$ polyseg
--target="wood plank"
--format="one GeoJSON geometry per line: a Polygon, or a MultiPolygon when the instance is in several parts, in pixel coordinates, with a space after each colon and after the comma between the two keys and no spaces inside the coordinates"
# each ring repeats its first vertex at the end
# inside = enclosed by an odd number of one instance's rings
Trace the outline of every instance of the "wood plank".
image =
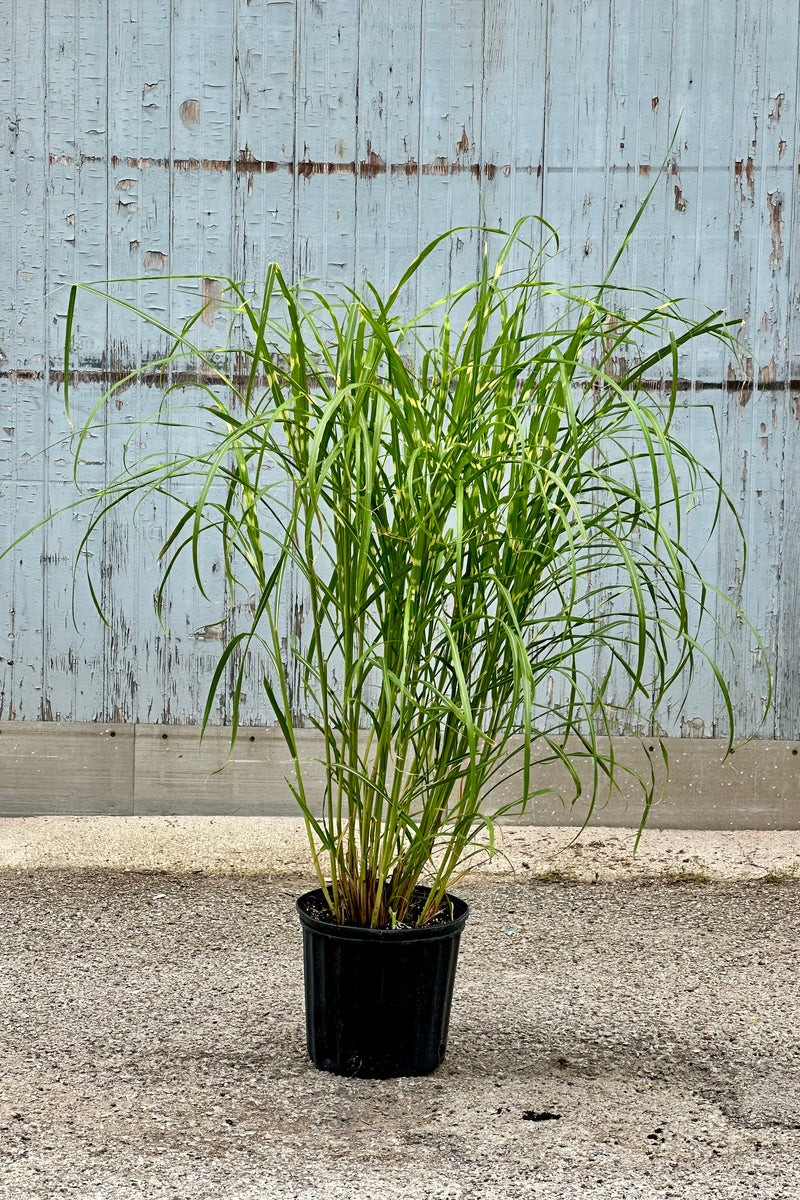
{"type": "MultiPolygon", "coordinates": [[[[295,153],[295,234],[294,281],[307,283],[332,298],[342,295],[340,287],[356,285],[356,186],[358,143],[359,4],[353,0],[331,0],[323,6],[315,0],[298,0],[295,153]]],[[[287,603],[280,613],[281,640],[287,667],[290,707],[294,722],[301,727],[307,723],[313,704],[303,692],[301,662],[306,642],[311,634],[311,606],[309,592],[300,572],[287,571],[287,603]]]]}
{"type": "MultiPolygon", "coordinates": [[[[87,517],[85,510],[64,511],[48,526],[46,548],[41,567],[45,577],[46,595],[44,636],[45,646],[41,691],[41,714],[45,721],[93,721],[102,711],[106,677],[105,646],[105,627],[93,604],[84,568],[85,558],[75,567],[87,517]],[[74,652],[77,645],[80,649],[80,657],[74,652]]],[[[52,508],[67,505],[75,496],[71,483],[50,483],[52,508]]],[[[96,560],[92,562],[94,577],[102,576],[96,560]]]]}
{"type": "MultiPolygon", "coordinates": [[[[696,310],[729,308],[730,284],[727,267],[730,231],[727,218],[734,160],[734,75],[729,66],[734,59],[737,36],[736,5],[705,4],[698,7],[676,4],[672,54],[672,74],[668,94],[670,122],[680,124],[667,184],[664,220],[666,236],[665,291],[696,301],[696,310]]],[[[692,344],[681,357],[680,375],[719,386],[731,357],[726,348],[710,339],[692,344]]]]}
{"type": "MultiPolygon", "coordinates": [[[[559,244],[544,228],[541,233],[543,278],[555,286],[543,288],[535,315],[538,328],[548,328],[566,312],[567,304],[560,293],[589,279],[596,283],[605,272],[607,246],[605,242],[606,214],[603,200],[611,167],[606,131],[609,103],[607,68],[611,52],[611,19],[608,7],[596,2],[564,6],[555,2],[549,5],[546,52],[546,85],[543,140],[542,215],[554,227],[559,244]],[[563,80],[574,73],[574,63],[584,61],[587,43],[592,44],[592,58],[604,67],[579,73],[572,87],[563,87],[563,80]],[[586,122],[585,113],[596,112],[597,122],[586,122]]],[[[548,677],[545,702],[562,711],[568,703],[571,681],[560,674],[548,677]]],[[[587,674],[582,685],[587,688],[600,668],[588,653],[578,668],[587,674]]],[[[558,611],[558,598],[554,596],[549,608],[554,616],[558,611]]]]}
{"type": "Polygon", "coordinates": [[[793,104],[797,75],[798,11],[788,14],[782,5],[738,0],[735,64],[734,123],[735,186],[732,206],[733,242],[729,244],[729,268],[732,278],[731,311],[743,318],[741,337],[752,360],[749,370],[763,385],[785,377],[787,350],[785,339],[789,307],[788,282],[789,259],[784,232],[793,215],[794,178],[797,167],[793,104]]]}
{"type": "MultiPolygon", "coordinates": [[[[54,367],[62,366],[67,296],[65,286],[79,280],[96,281],[108,278],[108,139],[107,116],[108,64],[107,60],[108,26],[107,5],[100,0],[79,4],[48,4],[45,56],[47,79],[47,162],[49,181],[47,216],[48,268],[48,334],[54,367]]],[[[107,311],[102,299],[86,295],[73,325],[75,366],[99,367],[104,362],[107,339],[107,311]]]]}
{"type": "MultiPolygon", "coordinates": [[[[416,254],[420,179],[420,94],[421,6],[399,5],[362,5],[359,28],[355,250],[355,277],[358,285],[368,278],[385,294],[394,286],[416,254]]],[[[417,290],[413,284],[399,298],[398,311],[409,316],[417,290]]]]}
{"type": "MultiPolygon", "coordinates": [[[[293,763],[281,736],[272,729],[241,734],[229,763],[230,731],[219,728],[209,729],[201,742],[199,730],[176,727],[138,726],[136,734],[135,811],[138,815],[160,813],[208,813],[296,815],[298,810],[285,779],[293,777],[293,763]]],[[[321,764],[316,771],[311,760],[323,751],[319,736],[298,731],[301,760],[309,767],[309,791],[320,804],[325,773],[321,764]]]]}
{"type": "MultiPolygon", "coordinates": [[[[478,183],[487,226],[510,230],[520,217],[542,215],[546,135],[545,114],[549,74],[547,66],[552,60],[553,33],[549,19],[549,5],[531,5],[522,0],[510,0],[506,5],[486,5],[484,12],[481,117],[478,170],[478,183]]],[[[530,253],[520,242],[507,261],[511,271],[528,266],[530,253]]],[[[541,243],[541,229],[536,222],[529,222],[522,236],[539,247],[541,243]]]]}
{"type": "Polygon", "coordinates": [[[43,153],[46,142],[45,67],[43,48],[45,43],[46,0],[17,1],[7,8],[3,27],[10,35],[10,44],[4,48],[3,87],[9,119],[3,132],[4,193],[11,202],[5,214],[11,219],[6,227],[7,273],[3,282],[7,302],[0,307],[0,346],[5,364],[14,369],[41,370],[45,360],[45,318],[42,298],[47,289],[45,243],[47,220],[47,168],[43,153]]]}
{"type": "MultiPolygon", "coordinates": [[[[115,295],[169,324],[172,318],[170,292],[163,278],[171,272],[171,218],[172,92],[171,59],[172,37],[171,4],[151,5],[145,0],[121,0],[109,8],[109,179],[108,202],[109,271],[113,278],[127,281],[115,286],[115,295]]],[[[147,362],[165,349],[165,336],[118,307],[109,310],[109,355],[112,365],[124,369],[147,362]]],[[[131,412],[127,394],[122,393],[123,411],[136,420],[136,411],[131,412]]]]}
{"type": "Polygon", "coordinates": [[[0,722],[0,812],[6,816],[28,816],[60,813],[125,815],[133,813],[134,727],[122,725],[41,723],[21,721],[0,722]]]}
{"type": "MultiPolygon", "coordinates": [[[[0,572],[5,634],[5,650],[0,652],[5,659],[2,714],[6,719],[40,719],[44,717],[42,701],[43,671],[43,635],[44,616],[42,579],[46,554],[46,538],[40,527],[17,546],[16,550],[4,560],[0,572]]],[[[37,445],[37,440],[26,417],[26,409],[41,416],[42,382],[26,382],[11,385],[11,397],[15,426],[15,466],[4,488],[6,502],[4,548],[41,522],[45,513],[42,459],[26,449],[37,445]]]]}
{"type": "Polygon", "coordinates": [[[787,324],[793,309],[796,318],[797,295],[789,288],[789,231],[796,225],[798,217],[798,194],[797,179],[799,147],[795,138],[797,93],[798,47],[800,43],[800,10],[795,5],[789,9],[778,0],[771,0],[767,5],[766,43],[759,74],[760,87],[758,128],[754,132],[762,182],[761,201],[761,244],[764,249],[759,261],[760,273],[752,324],[755,358],[762,386],[787,377],[788,357],[787,324]]]}
{"type": "Polygon", "coordinates": [[[781,738],[793,737],[800,729],[800,621],[798,617],[798,594],[797,563],[800,544],[800,471],[796,468],[800,460],[800,391],[794,390],[778,398],[778,403],[785,406],[780,541],[778,548],[777,614],[773,725],[776,737],[781,738]]]}
{"type": "Polygon", "coordinates": [[[287,278],[291,280],[294,254],[296,173],[293,168],[295,153],[297,7],[282,0],[269,0],[259,5],[237,0],[235,61],[236,66],[234,113],[235,184],[234,213],[234,273],[239,281],[248,281],[250,291],[258,296],[270,262],[278,262],[287,278]]]}
{"type": "MultiPolygon", "coordinates": [[[[49,349],[44,297],[48,288],[46,249],[48,186],[43,150],[46,144],[45,64],[44,53],[46,17],[44,0],[34,0],[30,5],[14,3],[2,25],[11,37],[3,49],[3,91],[9,116],[3,123],[3,198],[7,251],[0,319],[0,366],[10,371],[0,387],[4,441],[3,454],[15,485],[10,491],[9,542],[43,518],[47,467],[39,453],[47,440],[45,367],[49,349]]],[[[40,718],[43,665],[43,596],[40,559],[45,554],[45,535],[40,531],[2,567],[5,638],[3,716],[40,718]]]]}
{"type": "Polygon", "coordinates": [[[354,243],[356,191],[357,117],[356,101],[359,41],[358,0],[329,0],[323,5],[314,0],[298,0],[296,123],[294,172],[298,178],[295,193],[294,279],[314,278],[324,287],[341,282],[351,286],[355,283],[354,243]]]}
{"type": "MultiPolygon", "coordinates": [[[[784,437],[785,410],[779,393],[755,390],[731,394],[722,431],[724,452],[723,468],[737,510],[741,515],[747,550],[746,575],[744,551],[734,515],[723,512],[719,538],[719,587],[739,602],[763,641],[770,668],[774,672],[777,653],[781,516],[783,493],[780,463],[784,437]]],[[[715,655],[733,681],[734,711],[739,731],[769,736],[774,730],[775,713],[770,713],[767,726],[762,725],[767,693],[767,679],[756,639],[743,621],[731,621],[730,609],[723,623],[724,606],[720,606],[720,622],[715,655]]],[[[729,727],[718,699],[716,735],[726,735],[729,727]]]]}
{"type": "MultiPolygon", "coordinates": [[[[229,762],[229,730],[210,729],[201,743],[198,729],[154,725],[50,724],[12,721],[0,723],[0,815],[69,814],[298,815],[298,810],[285,780],[292,775],[292,764],[281,738],[273,728],[242,735],[229,762]]],[[[664,773],[657,744],[622,738],[617,741],[618,761],[645,774],[652,759],[660,791],[648,823],[654,829],[800,829],[800,744],[796,741],[754,741],[739,746],[727,760],[713,738],[667,739],[671,779],[663,792],[664,773]]],[[[611,800],[599,796],[590,824],[635,827],[642,814],[636,787],[626,785],[611,800]]],[[[579,826],[586,818],[586,801],[570,806],[554,795],[537,799],[534,807],[520,819],[522,824],[579,826]]],[[[312,806],[321,804],[324,775],[321,764],[314,765],[323,748],[318,734],[300,731],[299,739],[312,806]]],[[[537,785],[563,789],[566,781],[554,768],[542,767],[535,776],[537,785]]],[[[493,794],[492,805],[513,800],[515,792],[503,786],[493,794]]]]}
{"type": "MultiPolygon", "coordinates": [[[[542,174],[543,215],[555,227],[563,249],[549,268],[548,277],[568,285],[600,281],[608,265],[605,198],[613,159],[608,143],[609,84],[612,26],[609,7],[595,1],[580,5],[551,4],[547,44],[547,83],[542,174]],[[591,44],[591,59],[598,64],[596,69],[578,72],[572,87],[563,87],[563,80],[574,72],[574,63],[583,61],[591,44]],[[586,119],[588,112],[595,117],[591,122],[586,119]]],[[[545,302],[539,319],[545,324],[563,307],[554,299],[545,302]]]]}
{"type": "MultiPolygon", "coordinates": [[[[291,774],[291,762],[275,730],[251,734],[239,739],[233,759],[219,774],[213,774],[226,760],[229,745],[224,730],[210,730],[201,746],[196,731],[182,730],[139,727],[137,732],[136,813],[204,813],[294,815],[298,811],[284,779],[291,774]]],[[[755,741],[741,746],[725,760],[719,743],[711,739],[666,739],[671,779],[653,809],[649,823],[654,828],[695,829],[800,829],[800,742],[755,741]]],[[[640,823],[641,803],[637,788],[624,786],[613,798],[599,798],[590,824],[627,827],[640,823]]],[[[579,801],[571,808],[553,795],[541,798],[521,820],[523,824],[580,826],[586,818],[587,804],[579,801]]],[[[665,779],[657,744],[622,738],[617,743],[620,761],[645,774],[649,769],[646,748],[653,746],[652,760],[661,788],[665,779]]],[[[300,731],[302,761],[309,764],[308,794],[313,806],[322,804],[322,766],[314,770],[312,760],[322,752],[321,740],[314,733],[300,731]]],[[[540,786],[565,787],[565,778],[552,768],[540,768],[536,779],[540,786]]],[[[498,788],[491,802],[498,805],[513,798],[511,789],[498,788]]]]}
{"type": "MultiPolygon", "coordinates": [[[[239,0],[236,22],[236,59],[235,142],[236,155],[234,256],[235,274],[258,309],[268,264],[277,261],[289,283],[292,279],[294,266],[295,192],[302,182],[293,167],[295,155],[297,19],[300,13],[295,5],[276,0],[255,6],[239,0]]],[[[240,719],[244,725],[273,724],[275,719],[262,686],[263,662],[254,654],[246,666],[241,697],[240,719]]],[[[228,628],[233,635],[250,626],[251,598],[242,592],[230,607],[228,628]]],[[[278,623],[289,637],[291,600],[287,596],[278,623]]],[[[253,338],[241,325],[243,344],[252,346],[253,338]]],[[[288,499],[289,485],[287,480],[279,491],[284,504],[288,499]]],[[[225,685],[230,692],[234,670],[230,670],[225,685]]],[[[264,512],[261,519],[274,531],[274,526],[264,512]]],[[[268,470],[277,483],[279,474],[274,466],[268,470]]]]}
{"type": "MultiPolygon", "coordinates": [[[[171,242],[169,274],[202,277],[175,282],[171,288],[171,328],[178,328],[199,309],[205,294],[216,294],[216,288],[203,282],[232,274],[233,193],[234,177],[230,168],[233,148],[234,74],[234,7],[201,0],[183,0],[173,4],[171,31],[170,147],[171,157],[171,242]]],[[[164,712],[166,720],[181,722],[200,721],[208,682],[214,672],[221,647],[219,621],[226,618],[228,599],[220,556],[213,539],[201,547],[201,568],[209,599],[202,597],[194,580],[190,555],[171,574],[168,587],[168,628],[164,712]]],[[[174,401],[183,406],[188,428],[167,432],[163,440],[169,450],[198,455],[206,452],[215,435],[208,436],[209,421],[196,407],[209,401],[205,391],[188,386],[174,393],[174,401]]],[[[212,308],[192,327],[191,342],[203,349],[224,346],[230,318],[223,308],[212,308]]],[[[191,504],[201,487],[196,479],[186,479],[174,489],[191,504]]],[[[168,531],[180,510],[177,504],[167,504],[163,515],[168,531]]],[[[229,716],[224,693],[215,718],[224,722],[229,716]]]]}
{"type": "MultiPolygon", "coordinates": [[[[170,168],[173,151],[172,4],[153,6],[142,0],[123,0],[109,9],[109,274],[122,282],[113,285],[114,296],[170,325],[174,319],[172,290],[167,277],[172,270],[172,172],[170,168]]],[[[102,599],[109,623],[105,633],[102,700],[93,715],[124,720],[161,720],[167,715],[167,677],[171,659],[168,643],[154,616],[153,597],[162,576],[155,559],[165,536],[166,500],[155,494],[135,514],[131,505],[115,511],[106,521],[94,551],[103,564],[102,599]]],[[[113,479],[123,466],[124,447],[130,438],[133,457],[170,452],[166,433],[147,423],[157,413],[163,388],[136,383],[116,391],[107,411],[112,425],[106,436],[107,480],[113,479]]],[[[120,306],[108,306],[110,362],[118,372],[127,372],[163,353],[167,343],[163,334],[120,306]]]]}
{"type": "MultiPolygon", "coordinates": [[[[179,328],[204,302],[202,280],[231,275],[233,260],[233,192],[235,175],[231,170],[233,146],[234,84],[234,6],[211,3],[206,0],[184,0],[173,4],[170,107],[171,197],[171,232],[170,275],[202,277],[193,283],[188,278],[172,290],[172,328],[179,328]]],[[[192,330],[192,342],[204,348],[224,345],[229,318],[223,308],[209,308],[192,330]]]]}
{"type": "MultiPolygon", "coordinates": [[[[800,472],[796,469],[800,458],[800,388],[796,383],[783,391],[782,402],[786,408],[783,462],[782,466],[783,490],[779,577],[777,664],[775,683],[775,729],[778,737],[792,736],[800,727],[800,622],[797,618],[797,548],[800,544],[800,472]]],[[[780,133],[773,127],[772,138],[777,137],[778,163],[787,162],[791,171],[799,170],[800,144],[800,55],[797,55],[794,88],[792,88],[790,71],[785,72],[788,90],[780,107],[781,122],[780,133]]],[[[796,298],[800,293],[800,200],[796,184],[786,188],[785,244],[788,255],[788,295],[796,298]]],[[[800,322],[795,304],[785,316],[787,323],[787,378],[797,381],[800,377],[800,322]]]]}
{"type": "MultiPolygon", "coordinates": [[[[48,364],[55,370],[62,368],[69,286],[77,280],[102,280],[108,278],[108,139],[107,116],[108,62],[108,20],[106,4],[93,0],[87,5],[49,5],[45,54],[48,101],[47,144],[49,188],[47,239],[48,271],[48,364]]],[[[45,527],[41,569],[43,576],[43,639],[41,705],[43,719],[92,719],[102,712],[104,627],[94,611],[83,577],[76,592],[73,624],[73,568],[82,536],[81,514],[64,513],[45,527]],[[72,645],[75,639],[81,647],[81,672],[77,671],[72,645]]],[[[105,362],[109,327],[107,306],[102,299],[86,295],[76,311],[72,334],[72,360],[75,370],[95,370],[105,362]]],[[[67,440],[57,452],[43,457],[43,491],[52,512],[76,498],[67,440]]],[[[84,482],[101,487],[106,477],[108,446],[104,430],[87,442],[82,465],[84,482]]],[[[47,410],[47,442],[68,438],[72,432],[64,410],[62,390],[46,378],[47,410]]],[[[87,388],[87,405],[98,400],[103,391],[97,386],[87,388]]],[[[73,420],[82,410],[78,402],[73,420]]]]}
{"type": "MultiPolygon", "coordinates": [[[[674,3],[668,77],[659,93],[658,111],[667,113],[665,143],[681,120],[662,199],[664,237],[663,288],[670,295],[684,297],[688,315],[704,315],[704,305],[724,308],[728,299],[726,223],[719,214],[727,212],[732,156],[731,112],[733,103],[733,82],[730,67],[736,36],[735,5],[685,5],[674,3]]],[[[679,375],[697,385],[679,395],[675,432],[701,461],[718,470],[717,430],[724,425],[725,399],[719,387],[730,357],[724,347],[711,339],[691,344],[679,358],[679,375]],[[716,384],[712,390],[699,390],[703,380],[716,384]]],[[[699,658],[687,692],[685,707],[679,708],[688,688],[676,688],[674,700],[659,712],[659,727],[664,733],[686,736],[715,727],[720,699],[711,668],[699,658]]],[[[708,545],[709,523],[717,501],[713,489],[699,489],[691,500],[692,511],[685,525],[687,549],[699,562],[704,578],[714,585],[718,584],[717,539],[708,545]]],[[[711,614],[700,630],[700,642],[714,651],[714,614],[729,625],[730,613],[711,597],[711,614]]]]}
{"type": "MultiPolygon", "coordinates": [[[[481,223],[480,194],[471,168],[480,163],[482,107],[483,7],[468,0],[430,0],[422,7],[420,169],[418,244],[420,249],[448,229],[464,226],[464,231],[442,243],[427,261],[426,269],[418,278],[416,302],[417,310],[477,278],[483,242],[476,229],[481,223]]],[[[470,297],[465,297],[454,310],[453,323],[455,329],[471,307],[470,297]]]]}
{"type": "MultiPolygon", "coordinates": [[[[652,808],[647,827],[658,829],[800,829],[800,760],[797,742],[755,741],[738,747],[733,756],[724,760],[719,743],[711,739],[664,739],[670,762],[670,780],[652,808]]],[[[622,794],[596,803],[589,825],[638,826],[642,811],[640,799],[635,792],[623,787],[622,794]]],[[[583,800],[570,807],[552,796],[538,800],[532,815],[523,819],[524,824],[582,826],[589,807],[583,800]]],[[[639,771],[646,767],[645,753],[630,740],[619,739],[620,760],[639,771]]]]}

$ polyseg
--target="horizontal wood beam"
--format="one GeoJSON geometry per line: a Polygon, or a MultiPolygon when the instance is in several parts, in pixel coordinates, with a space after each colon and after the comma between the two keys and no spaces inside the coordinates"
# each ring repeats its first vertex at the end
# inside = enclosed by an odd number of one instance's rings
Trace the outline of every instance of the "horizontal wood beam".
{"type": "MultiPolygon", "coordinates": [[[[197,726],[5,722],[0,724],[0,816],[109,814],[114,815],[176,814],[219,815],[293,815],[298,812],[287,782],[293,767],[280,734],[273,729],[243,729],[229,757],[229,730],[211,727],[202,740],[197,726]]],[[[726,759],[724,743],[711,739],[665,739],[671,774],[667,783],[659,743],[621,737],[616,743],[618,759],[632,771],[656,773],[659,797],[648,820],[651,826],[670,829],[800,829],[800,742],[754,740],[737,747],[726,759]]],[[[587,801],[581,798],[573,805],[554,794],[540,797],[520,821],[535,825],[581,825],[587,817],[587,801]]],[[[620,827],[637,826],[642,808],[631,783],[614,796],[598,799],[590,824],[620,827]]],[[[322,796],[321,739],[314,731],[297,732],[302,758],[308,763],[308,792],[318,805],[322,796]]],[[[567,789],[566,772],[552,765],[535,768],[534,786],[567,789]]],[[[512,781],[495,790],[491,800],[498,805],[516,798],[512,781]]],[[[588,767],[582,764],[579,771],[588,784],[588,767]]]]}

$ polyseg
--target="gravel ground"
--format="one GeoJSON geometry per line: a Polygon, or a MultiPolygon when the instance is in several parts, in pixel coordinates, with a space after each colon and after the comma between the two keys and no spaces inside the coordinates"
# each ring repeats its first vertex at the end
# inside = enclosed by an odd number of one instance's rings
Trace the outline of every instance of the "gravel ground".
{"type": "MultiPolygon", "coordinates": [[[[50,817],[0,818],[0,871],[3,867],[72,869],[101,867],[127,871],[150,870],[256,873],[274,878],[304,875],[312,870],[303,821],[298,817],[157,816],[149,817],[50,817]]],[[[515,825],[498,828],[501,854],[481,872],[496,875],[531,872],[544,877],[592,882],[661,878],[718,881],[800,879],[800,831],[678,831],[661,829],[651,820],[634,855],[635,830],[591,826],[579,838],[575,829],[515,825]]]]}
{"type": "MultiPolygon", "coordinates": [[[[608,878],[608,834],[586,834],[580,870],[597,883],[570,880],[569,871],[520,858],[517,875],[478,874],[457,889],[473,907],[462,944],[447,1059],[437,1073],[421,1080],[365,1081],[338,1079],[315,1070],[305,1057],[299,927],[293,900],[312,880],[271,870],[223,870],[234,826],[222,824],[216,846],[207,828],[204,854],[188,855],[183,869],[115,862],[114,870],[91,861],[89,821],[80,865],[56,865],[59,826],[50,824],[50,865],[42,865],[33,823],[0,828],[0,937],[4,953],[0,987],[0,1198],[11,1200],[78,1197],[82,1200],[512,1200],[516,1198],[623,1200],[794,1200],[800,1196],[800,1056],[797,972],[800,889],[793,874],[800,838],[765,834],[757,849],[760,878],[749,878],[753,846],[746,846],[737,879],[705,883],[713,856],[699,834],[639,878],[608,878]]],[[[525,831],[516,855],[549,846],[525,831]]]]}

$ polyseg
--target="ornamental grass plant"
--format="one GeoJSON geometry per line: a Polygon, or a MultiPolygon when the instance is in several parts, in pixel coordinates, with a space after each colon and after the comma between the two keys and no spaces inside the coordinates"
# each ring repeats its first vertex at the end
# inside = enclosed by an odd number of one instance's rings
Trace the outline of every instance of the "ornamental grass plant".
{"type": "MultiPolygon", "coordinates": [[[[129,432],[125,467],[115,479],[77,501],[92,507],[80,553],[99,535],[112,508],[161,494],[178,513],[160,552],[163,570],[157,605],[179,559],[190,559],[197,588],[206,595],[203,544],[211,539],[227,574],[228,603],[245,598],[248,624],[226,637],[208,692],[202,724],[209,722],[218,692],[232,683],[232,738],[237,735],[245,674],[255,663],[294,764],[291,788],[305,820],[317,877],[336,923],[373,927],[427,923],[447,905],[447,890],[494,841],[494,821],[524,811],[543,790],[541,765],[559,763],[572,796],[585,795],[591,809],[601,791],[634,782],[642,792],[642,826],[654,797],[655,773],[638,774],[615,757],[614,736],[639,712],[649,723],[672,686],[685,687],[699,659],[710,664],[733,736],[733,710],[724,673],[699,637],[720,596],[703,578],[685,533],[693,497],[711,495],[712,526],[729,503],[715,467],[697,459],[675,433],[679,351],[698,337],[731,342],[731,322],[719,311],[694,319],[665,295],[613,286],[610,275],[592,290],[559,286],[548,280],[549,260],[524,239],[545,224],[529,218],[509,233],[480,229],[485,250],[478,278],[410,318],[398,316],[398,300],[448,233],[422,250],[390,293],[342,288],[334,298],[308,285],[291,285],[278,265],[270,265],[259,296],[230,278],[214,289],[231,317],[226,344],[207,351],[194,339],[205,303],[176,331],[145,311],[133,310],[170,341],[166,353],[140,370],[163,373],[163,397],[148,424],[169,427],[201,420],[207,438],[201,450],[141,454],[137,431],[129,432]],[[299,712],[319,733],[325,785],[321,806],[312,794],[295,731],[299,712]],[[299,589],[307,602],[306,637],[287,643],[286,598],[299,589]],[[430,887],[423,905],[412,904],[420,884],[430,887]],[[187,388],[196,394],[196,412],[187,416],[187,388]],[[557,319],[540,322],[547,305],[559,308],[557,319]],[[501,782],[504,803],[492,803],[501,782]]],[[[131,310],[109,284],[73,287],[67,318],[66,400],[69,411],[69,351],[78,296],[88,291],[131,310]]],[[[111,386],[74,439],[76,471],[85,439],[105,418],[113,392],[135,380],[136,372],[111,386]]]]}

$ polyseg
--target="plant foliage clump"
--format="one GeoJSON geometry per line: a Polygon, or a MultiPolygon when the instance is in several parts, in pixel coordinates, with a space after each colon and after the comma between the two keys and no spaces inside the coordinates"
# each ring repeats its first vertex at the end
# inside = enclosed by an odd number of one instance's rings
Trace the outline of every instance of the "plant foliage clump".
{"type": "MultiPolygon", "coordinates": [[[[250,623],[227,638],[209,689],[205,723],[216,695],[233,671],[233,736],[238,724],[245,665],[257,655],[269,699],[294,762],[293,790],[306,822],[318,876],[337,922],[378,927],[404,920],[420,880],[432,888],[418,921],[429,921],[478,847],[493,843],[493,819],[525,808],[542,789],[540,765],[559,764],[574,793],[594,797],[623,771],[608,742],[633,708],[650,719],[676,678],[684,683],[699,655],[710,661],[732,729],[731,705],[724,675],[697,640],[711,598],[683,534],[688,499],[711,488],[714,523],[727,499],[716,475],[673,432],[680,347],[702,335],[730,341],[729,322],[717,311],[694,321],[664,295],[624,292],[625,310],[613,304],[609,279],[590,292],[556,287],[543,274],[545,260],[532,252],[525,270],[510,270],[510,254],[524,244],[522,221],[490,259],[493,231],[481,230],[487,246],[478,279],[410,319],[397,316],[397,298],[442,239],[424,249],[385,299],[371,285],[330,298],[304,285],[290,286],[278,265],[271,265],[259,298],[231,279],[220,283],[233,331],[226,345],[212,352],[197,348],[192,331],[203,307],[177,332],[140,313],[172,338],[171,349],[156,365],[165,372],[193,358],[197,376],[169,384],[154,423],[176,424],[166,405],[172,391],[197,386],[212,442],[201,452],[139,458],[97,495],[86,539],[121,500],[163,492],[180,511],[163,547],[164,585],[179,558],[189,556],[202,591],[201,543],[216,538],[231,594],[249,597],[250,623]],[[300,713],[322,736],[325,788],[322,809],[312,803],[295,727],[300,713]],[[286,597],[300,589],[306,609],[305,630],[287,647],[286,597]],[[561,305],[558,320],[537,328],[543,299],[561,305]],[[656,391],[646,381],[661,373],[673,384],[656,391]],[[503,803],[492,806],[492,789],[503,782],[503,803]],[[614,370],[622,355],[634,364],[614,370]]],[[[647,812],[654,790],[653,774],[638,778],[647,812]]],[[[68,348],[77,292],[69,308],[68,348]]],[[[98,405],[82,433],[102,416],[98,405]]]]}

